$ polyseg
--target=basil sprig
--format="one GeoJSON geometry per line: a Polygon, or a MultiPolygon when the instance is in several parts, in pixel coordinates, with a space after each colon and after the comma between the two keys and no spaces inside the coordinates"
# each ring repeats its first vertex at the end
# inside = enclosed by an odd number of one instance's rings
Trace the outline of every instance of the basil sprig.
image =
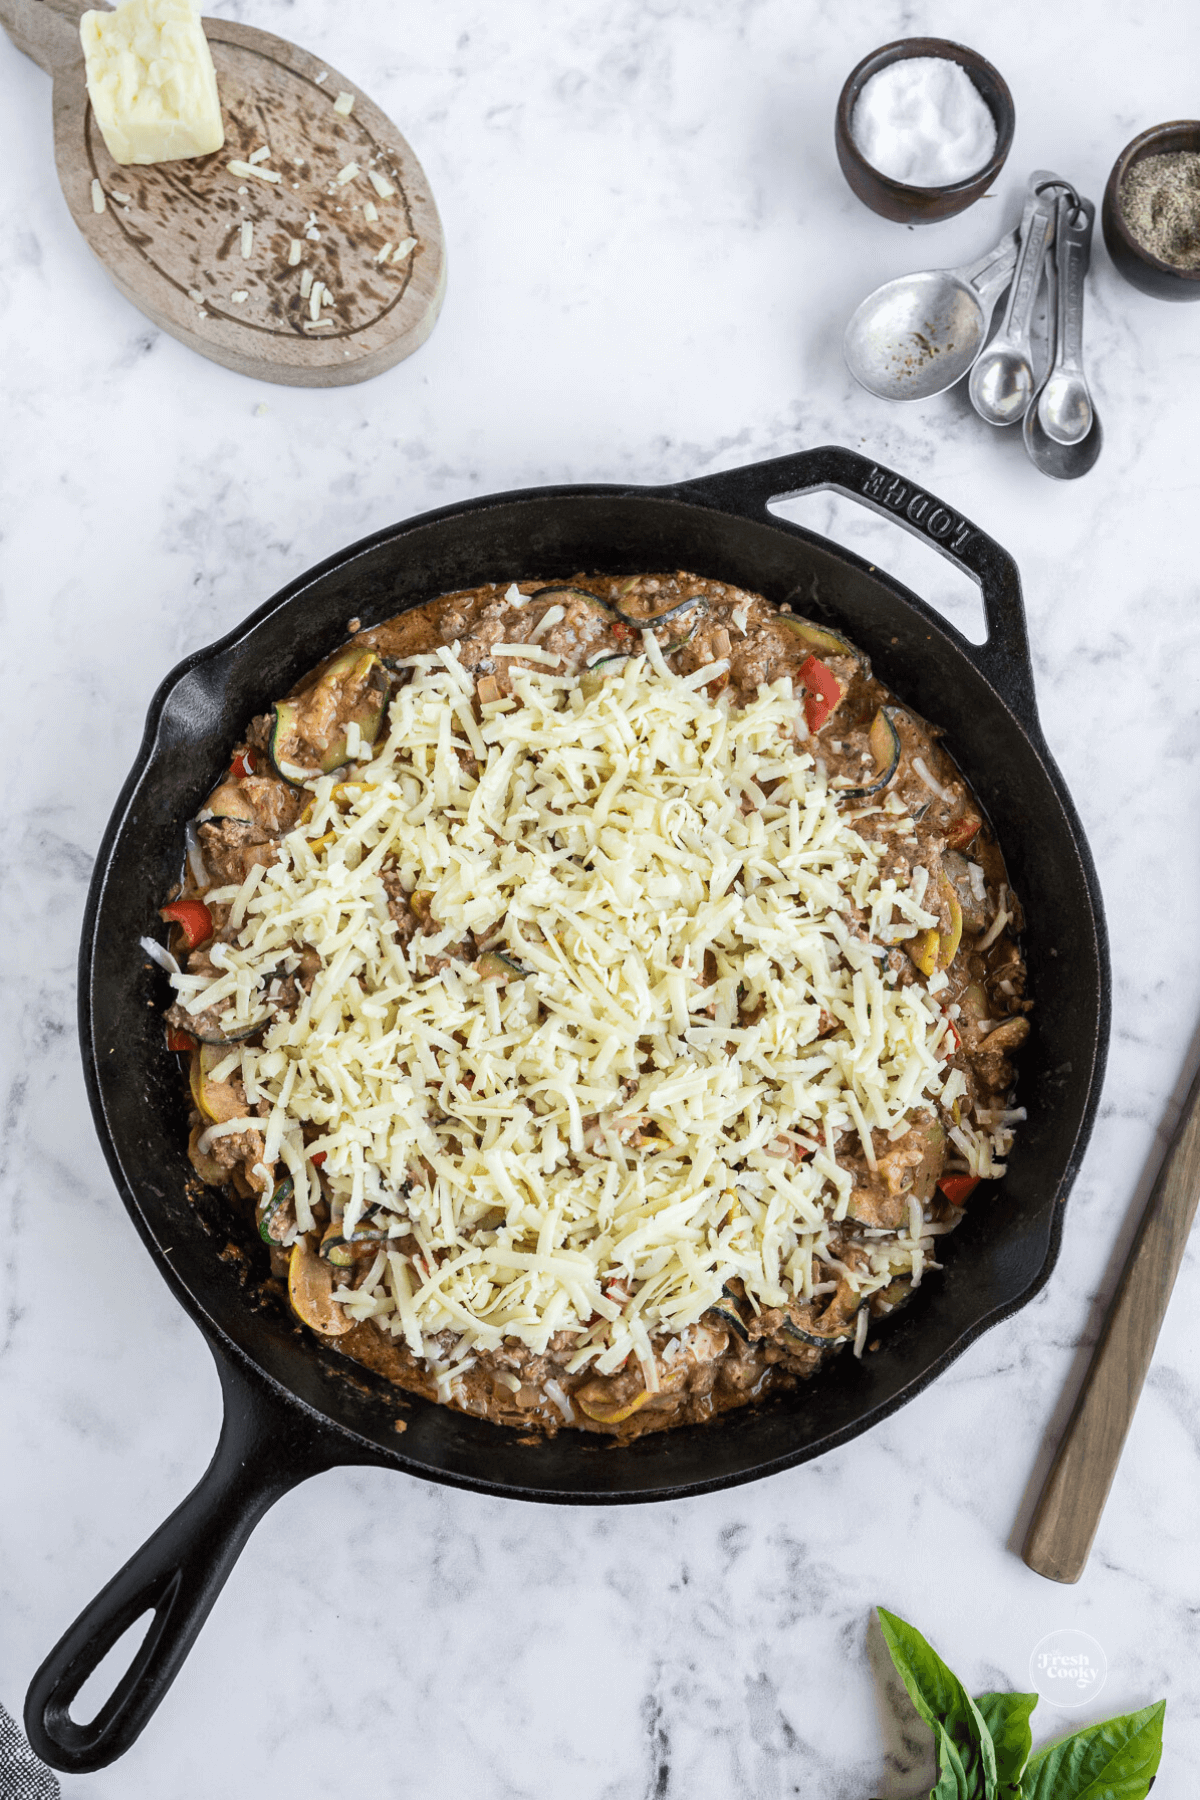
{"type": "Polygon", "coordinates": [[[1039,1696],[1027,1693],[987,1693],[972,1699],[954,1674],[915,1628],[879,1607],[882,1631],[894,1664],[919,1715],[934,1731],[939,1774],[929,1800],[1146,1800],[1161,1759],[1165,1702],[1082,1729],[1032,1755],[1030,1718],[1039,1696]]]}

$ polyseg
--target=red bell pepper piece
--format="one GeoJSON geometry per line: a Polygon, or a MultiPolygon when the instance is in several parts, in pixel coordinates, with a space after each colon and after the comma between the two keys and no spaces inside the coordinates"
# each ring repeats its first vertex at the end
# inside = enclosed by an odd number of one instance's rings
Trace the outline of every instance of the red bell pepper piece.
{"type": "Polygon", "coordinates": [[[168,1026],[166,1039],[168,1051],[172,1052],[188,1054],[196,1048],[196,1040],[186,1032],[178,1028],[168,1026]]]}
{"type": "Polygon", "coordinates": [[[810,654],[801,666],[799,673],[801,680],[808,691],[805,698],[805,717],[809,732],[818,732],[840,702],[842,692],[836,677],[815,655],[810,654]]]}
{"type": "Polygon", "coordinates": [[[319,1167],[323,1166],[327,1159],[327,1152],[319,1152],[313,1154],[310,1159],[314,1166],[319,1167]]]}
{"type": "Polygon", "coordinates": [[[971,842],[980,830],[982,822],[978,816],[968,813],[953,822],[947,833],[947,846],[956,850],[962,850],[971,842]]]}
{"type": "Polygon", "coordinates": [[[253,751],[247,748],[238,752],[234,757],[231,766],[231,774],[236,778],[243,778],[255,774],[256,764],[253,751]]]}
{"type": "Polygon", "coordinates": [[[185,950],[190,951],[211,938],[214,931],[213,921],[208,905],[197,899],[181,899],[161,908],[160,915],[166,922],[178,924],[183,934],[185,950]]]}
{"type": "Polygon", "coordinates": [[[936,1185],[951,1203],[959,1208],[964,1205],[972,1192],[979,1184],[980,1178],[960,1175],[943,1176],[936,1185]]]}

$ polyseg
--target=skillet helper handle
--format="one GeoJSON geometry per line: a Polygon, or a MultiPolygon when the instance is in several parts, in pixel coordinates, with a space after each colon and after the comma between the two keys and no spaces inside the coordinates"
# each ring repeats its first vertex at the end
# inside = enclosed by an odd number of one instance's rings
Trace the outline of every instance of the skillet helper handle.
{"type": "Polygon", "coordinates": [[[1119,1462],[1188,1241],[1200,1197],[1200,1077],[1198,1073],[1185,1103],[1177,1130],[1157,1177],[1079,1396],[1039,1500],[1022,1553],[1026,1565],[1049,1579],[1072,1584],[1082,1576],[1119,1462]]]}
{"type": "Polygon", "coordinates": [[[25,1707],[25,1731],[34,1752],[53,1767],[69,1773],[89,1773],[110,1764],[133,1745],[166,1694],[256,1523],[284,1492],[342,1458],[324,1449],[320,1437],[275,1403],[268,1387],[219,1357],[226,1408],[221,1434],[212,1462],[193,1491],[78,1618],[47,1657],[31,1683],[25,1707]],[[68,1711],[82,1686],[129,1627],[151,1609],[155,1616],[126,1673],[90,1724],[77,1724],[68,1711]]]}
{"type": "Polygon", "coordinates": [[[971,643],[946,622],[938,621],[1012,711],[1032,730],[1039,729],[1020,577],[1014,559],[991,537],[934,494],[891,469],[842,446],[824,446],[682,483],[676,491],[695,501],[755,519],[766,518],[769,503],[813,491],[834,490],[902,526],[931,545],[973,579],[980,587],[989,637],[983,645],[971,643]]]}
{"type": "Polygon", "coordinates": [[[91,0],[0,0],[0,20],[15,46],[51,75],[83,57],[78,23],[91,0]]]}

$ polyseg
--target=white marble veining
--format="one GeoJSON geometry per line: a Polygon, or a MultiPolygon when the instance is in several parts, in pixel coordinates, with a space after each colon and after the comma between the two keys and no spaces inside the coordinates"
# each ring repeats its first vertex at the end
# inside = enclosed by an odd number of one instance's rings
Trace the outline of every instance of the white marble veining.
{"type": "MultiPolygon", "coordinates": [[[[1025,1685],[1032,1646],[1060,1625],[1089,1630],[1110,1659],[1098,1714],[1169,1697],[1162,1800],[1191,1793],[1200,1740],[1195,1671],[1200,1613],[1200,1380],[1190,1339],[1200,1268],[1189,1254],[1086,1579],[1065,1589],[1029,1573],[1015,1548],[1194,1057],[1200,1001],[1197,468],[1200,308],[1160,305],[1122,284],[1098,243],[1089,294],[1088,353],[1108,446],[1086,481],[1057,487],[1028,467],[1017,434],[989,432],[956,394],[900,411],[856,390],[838,354],[842,323],[863,292],[905,268],[960,262],[1011,225],[1027,170],[1055,166],[1097,200],[1118,149],[1143,126],[1193,111],[1200,11],[1158,15],[1119,0],[1084,9],[1013,0],[1002,8],[819,0],[624,0],[322,7],[314,0],[228,0],[214,9],[297,39],[364,84],[411,138],[439,197],[449,250],[449,297],[431,341],[376,382],[327,394],[260,387],[203,361],[156,331],[118,295],[76,234],[56,187],[46,77],[0,39],[3,391],[0,516],[10,782],[3,839],[3,1326],[0,1338],[0,1699],[18,1713],[29,1676],[56,1636],[200,1475],[218,1431],[218,1386],[202,1341],[160,1283],[113,1191],[92,1132],[74,1044],[74,955],[91,859],[160,676],[318,558],[398,517],[479,493],[548,481],[673,479],[830,440],[863,448],[944,496],[1013,551],[1024,575],[1043,721],[1092,839],[1112,927],[1115,1013],[1109,1082],[1050,1288],[887,1424],[812,1466],[715,1497],[659,1509],[534,1509],[363,1471],[330,1473],[281,1502],[255,1534],[170,1696],[138,1747],[112,1771],[63,1782],[68,1800],[186,1800],[461,1793],[475,1800],[683,1800],[863,1800],[919,1787],[924,1741],[893,1702],[870,1609],[880,1601],[919,1624],[974,1687],[1025,1685]],[[843,75],[873,45],[921,30],[969,41],[1001,67],[1017,100],[1017,141],[995,194],[957,221],[911,233],[868,214],[844,186],[832,150],[832,110],[843,75]]],[[[973,600],[952,569],[890,526],[822,496],[796,516],[860,547],[969,624],[973,600]]]]}

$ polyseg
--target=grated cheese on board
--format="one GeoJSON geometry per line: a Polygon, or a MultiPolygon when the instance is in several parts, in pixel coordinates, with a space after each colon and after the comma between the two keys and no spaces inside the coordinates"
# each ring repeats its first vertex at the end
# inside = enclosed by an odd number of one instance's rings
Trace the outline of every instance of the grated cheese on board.
{"type": "Polygon", "coordinates": [[[272,184],[279,184],[283,178],[280,173],[236,159],[227,164],[229,171],[236,177],[243,179],[247,177],[253,177],[272,184]]]}

